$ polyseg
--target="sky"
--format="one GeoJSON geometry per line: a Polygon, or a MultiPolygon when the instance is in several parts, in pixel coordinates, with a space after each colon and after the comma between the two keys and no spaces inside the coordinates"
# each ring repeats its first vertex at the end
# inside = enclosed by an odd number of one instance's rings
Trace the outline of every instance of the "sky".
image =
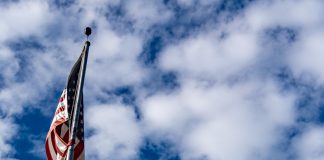
{"type": "Polygon", "coordinates": [[[53,0],[0,0],[0,160],[45,160],[44,142],[60,96],[71,68],[80,54],[86,38],[82,31],[89,25],[94,31],[88,40],[91,41],[84,87],[85,121],[85,147],[86,159],[111,160],[324,160],[324,70],[322,66],[324,58],[324,2],[320,0],[193,0],[53,0]]]}

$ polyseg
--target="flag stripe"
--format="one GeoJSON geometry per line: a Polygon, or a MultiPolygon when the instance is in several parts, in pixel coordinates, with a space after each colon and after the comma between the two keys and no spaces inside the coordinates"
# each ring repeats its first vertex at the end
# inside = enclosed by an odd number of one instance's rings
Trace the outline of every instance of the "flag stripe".
{"type": "Polygon", "coordinates": [[[56,154],[51,153],[54,151],[50,150],[49,146],[51,145],[47,144],[50,142],[48,141],[46,141],[46,153],[48,160],[53,160],[53,156],[56,154]]]}
{"type": "Polygon", "coordinates": [[[80,153],[80,156],[76,159],[79,160],[84,160],[85,159],[84,150],[83,148],[81,155],[80,153]]]}
{"type": "Polygon", "coordinates": [[[47,145],[49,149],[48,155],[52,158],[50,159],[54,159],[52,160],[56,159],[56,152],[53,146],[52,140],[51,136],[52,137],[51,135],[48,140],[48,145],[47,145]]]}
{"type": "Polygon", "coordinates": [[[83,142],[82,142],[78,143],[78,144],[75,149],[75,153],[77,153],[77,155],[81,154],[81,153],[83,150],[84,146],[83,142]]]}

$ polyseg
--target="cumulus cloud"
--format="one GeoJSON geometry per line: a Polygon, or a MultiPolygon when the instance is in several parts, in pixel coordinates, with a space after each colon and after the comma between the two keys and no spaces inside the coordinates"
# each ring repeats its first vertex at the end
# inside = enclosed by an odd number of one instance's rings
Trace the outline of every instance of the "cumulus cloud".
{"type": "Polygon", "coordinates": [[[125,6],[126,10],[126,14],[135,22],[135,26],[141,28],[147,28],[153,25],[159,24],[165,22],[172,16],[172,12],[171,12],[159,1],[153,1],[145,0],[143,1],[137,0],[129,2],[125,6]]]}
{"type": "Polygon", "coordinates": [[[261,29],[271,26],[281,25],[284,26],[294,26],[305,27],[316,26],[322,21],[319,16],[323,12],[321,9],[324,5],[319,1],[299,1],[291,0],[283,2],[275,1],[265,1],[256,3],[250,6],[250,8],[246,10],[247,17],[247,21],[256,29],[261,29]],[[308,10],[312,10],[314,12],[308,12],[308,10]]]}
{"type": "Polygon", "coordinates": [[[138,82],[144,77],[144,69],[137,62],[137,58],[142,50],[142,39],[136,36],[132,35],[118,35],[111,30],[104,29],[104,26],[100,26],[99,31],[101,31],[100,33],[93,42],[93,44],[91,47],[91,56],[89,59],[89,67],[90,81],[94,82],[99,81],[97,84],[108,84],[112,86],[121,85],[126,85],[138,82]],[[97,74],[95,73],[102,70],[101,74],[97,74]],[[109,76],[113,74],[115,76],[109,76]],[[129,78],[123,78],[127,76],[129,78]],[[96,74],[96,76],[93,75],[96,74]]]}
{"type": "Polygon", "coordinates": [[[161,58],[161,67],[166,69],[179,71],[188,76],[192,77],[206,77],[210,79],[214,79],[218,77],[227,77],[243,70],[246,70],[249,65],[253,64],[254,60],[257,58],[256,55],[258,51],[257,38],[252,32],[252,34],[241,32],[230,32],[228,36],[224,38],[221,38],[221,32],[208,31],[200,33],[196,36],[191,37],[183,41],[176,45],[172,45],[165,50],[161,58]]]}
{"type": "Polygon", "coordinates": [[[323,127],[313,126],[309,128],[308,127],[305,133],[298,139],[296,141],[296,147],[298,152],[297,152],[299,156],[299,159],[308,160],[319,160],[324,158],[324,149],[323,151],[324,143],[319,139],[322,139],[324,134],[324,130],[323,127]]]}
{"type": "Polygon", "coordinates": [[[13,3],[9,5],[3,5],[0,12],[2,16],[2,19],[0,23],[0,33],[1,35],[0,42],[3,42],[5,40],[31,35],[38,35],[45,31],[43,30],[46,25],[51,19],[51,14],[49,13],[49,9],[47,3],[43,1],[37,1],[22,1],[17,3],[13,3]]]}
{"type": "Polygon", "coordinates": [[[324,37],[324,35],[322,31],[318,30],[314,31],[307,31],[301,35],[301,39],[290,51],[296,53],[292,55],[290,60],[290,64],[294,70],[295,74],[300,76],[310,74],[307,76],[311,76],[322,84],[324,79],[324,74],[321,65],[321,61],[319,60],[323,57],[322,52],[324,49],[320,43],[324,37]]]}
{"type": "MultiPolygon", "coordinates": [[[[306,74],[318,83],[307,84],[313,87],[322,87],[324,76],[321,65],[323,47],[320,42],[323,38],[322,19],[323,5],[322,1],[261,1],[238,4],[217,0],[208,1],[204,0],[150,1],[97,0],[93,1],[80,0],[69,3],[47,1],[17,1],[1,6],[0,41],[0,158],[15,157],[9,154],[19,149],[12,146],[14,142],[10,141],[19,129],[19,124],[15,124],[15,117],[24,114],[28,114],[28,110],[41,109],[50,121],[49,108],[37,105],[44,101],[55,107],[57,101],[48,99],[57,90],[63,89],[68,70],[80,53],[83,39],[80,33],[86,25],[93,25],[94,33],[90,38],[91,44],[84,92],[86,108],[86,156],[91,159],[135,159],[144,153],[140,153],[146,138],[158,143],[164,139],[172,143],[180,159],[227,159],[231,160],[276,158],[285,159],[292,154],[298,159],[319,159],[323,157],[323,144],[317,140],[321,138],[322,128],[307,121],[300,129],[298,118],[299,103],[301,98],[297,87],[291,90],[284,88],[280,76],[283,69],[292,71],[292,79],[297,81],[306,74]],[[162,88],[150,88],[149,81],[158,79],[157,74],[172,73],[177,86],[165,92],[162,88]],[[114,95],[115,88],[132,88],[132,104],[123,104],[123,94],[114,95]],[[150,40],[161,36],[161,53],[148,53],[150,40]],[[143,53],[152,54],[157,57],[152,65],[142,64],[143,53]],[[286,131],[295,127],[303,131],[294,137],[287,137],[286,131]],[[287,149],[277,148],[287,141],[287,149]]],[[[42,136],[37,136],[28,142],[36,146],[42,144],[42,136]]],[[[39,158],[41,149],[34,147],[33,153],[39,158]]],[[[292,86],[299,83],[289,82],[292,86]]]]}
{"type": "Polygon", "coordinates": [[[147,99],[142,106],[143,110],[144,123],[148,129],[149,133],[159,137],[168,137],[173,140],[178,144],[183,152],[181,154],[184,159],[200,159],[204,157],[208,159],[261,159],[271,155],[269,150],[279,142],[281,134],[280,130],[294,123],[294,95],[281,93],[272,82],[261,83],[257,81],[242,82],[233,86],[221,84],[207,85],[202,82],[197,81],[195,82],[184,82],[179,92],[167,95],[156,95],[147,99]]]}
{"type": "Polygon", "coordinates": [[[37,37],[41,37],[47,26],[52,19],[48,4],[42,1],[21,1],[5,4],[7,5],[1,5],[1,11],[2,19],[0,23],[0,32],[1,36],[0,41],[0,48],[1,52],[0,57],[0,70],[1,68],[0,79],[1,83],[0,88],[0,100],[1,132],[0,136],[1,142],[0,158],[10,159],[16,152],[16,148],[12,147],[14,135],[20,130],[14,120],[7,120],[10,119],[14,119],[15,116],[21,114],[24,109],[27,105],[32,105],[40,101],[35,101],[40,95],[45,93],[53,79],[53,75],[47,75],[49,69],[55,69],[51,65],[55,63],[51,54],[41,54],[41,51],[27,45],[26,48],[19,49],[20,44],[17,42],[21,40],[32,39],[37,37]]]}
{"type": "Polygon", "coordinates": [[[1,47],[1,55],[0,61],[1,63],[0,68],[2,72],[1,75],[2,79],[4,79],[4,82],[2,83],[6,84],[10,83],[15,77],[15,75],[18,71],[20,67],[18,61],[16,60],[12,51],[6,47],[1,47]]]}
{"type": "Polygon", "coordinates": [[[141,142],[141,130],[139,125],[136,121],[135,114],[129,106],[117,105],[98,105],[100,106],[95,106],[88,109],[86,114],[86,118],[89,122],[86,122],[87,128],[91,130],[92,134],[86,140],[86,146],[87,152],[86,156],[91,159],[97,159],[101,160],[108,159],[132,159],[136,156],[139,146],[141,142]]]}
{"type": "Polygon", "coordinates": [[[49,69],[55,62],[51,60],[53,55],[47,54],[44,55],[38,50],[28,47],[22,51],[9,45],[20,39],[40,36],[53,17],[49,10],[47,3],[40,1],[24,1],[2,6],[1,12],[2,12],[3,19],[0,23],[1,36],[0,40],[1,42],[1,60],[0,58],[1,66],[1,78],[4,79],[4,85],[0,92],[1,111],[8,115],[18,113],[23,109],[22,105],[32,101],[32,99],[36,97],[38,92],[44,89],[49,82],[48,80],[52,80],[51,75],[47,75],[48,72],[44,70],[49,69]],[[39,89],[31,90],[27,93],[28,88],[32,86],[36,87],[39,89]],[[34,57],[38,61],[31,62],[34,57]],[[31,85],[36,82],[40,85],[31,85]],[[23,78],[23,76],[29,74],[29,76],[23,78]]]}
{"type": "Polygon", "coordinates": [[[16,134],[17,130],[17,126],[14,124],[13,124],[12,120],[11,120],[7,118],[0,118],[0,130],[1,134],[0,139],[0,158],[2,159],[6,158],[11,154],[13,154],[12,151],[13,150],[11,145],[9,143],[14,135],[16,134]]]}
{"type": "Polygon", "coordinates": [[[201,6],[213,5],[216,3],[214,2],[219,2],[219,0],[177,0],[177,2],[181,5],[188,7],[192,7],[194,5],[203,5],[201,6]]]}

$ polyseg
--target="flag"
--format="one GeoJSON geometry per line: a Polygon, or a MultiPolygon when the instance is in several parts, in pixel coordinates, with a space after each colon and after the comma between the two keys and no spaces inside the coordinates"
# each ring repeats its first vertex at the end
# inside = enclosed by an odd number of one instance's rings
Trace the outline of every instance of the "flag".
{"type": "Polygon", "coordinates": [[[55,114],[48,133],[46,139],[45,147],[46,151],[46,155],[48,160],[65,160],[67,156],[68,148],[74,142],[74,160],[84,160],[84,121],[83,114],[84,116],[83,107],[83,95],[81,89],[81,95],[79,101],[80,109],[79,116],[77,124],[76,137],[74,140],[70,141],[71,128],[73,116],[74,108],[73,107],[76,99],[78,83],[80,83],[80,73],[81,63],[86,51],[85,46],[79,58],[73,67],[68,78],[66,86],[61,95],[56,109],[55,114]]]}

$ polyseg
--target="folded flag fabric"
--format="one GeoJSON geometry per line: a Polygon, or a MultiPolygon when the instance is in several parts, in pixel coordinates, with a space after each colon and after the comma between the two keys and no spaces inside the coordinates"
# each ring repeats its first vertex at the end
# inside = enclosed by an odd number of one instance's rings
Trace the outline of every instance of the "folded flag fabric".
{"type": "Polygon", "coordinates": [[[47,135],[45,144],[46,154],[48,160],[65,160],[67,156],[68,148],[70,145],[74,144],[74,160],[84,160],[84,131],[83,104],[83,100],[82,91],[79,101],[79,107],[80,107],[78,120],[76,134],[76,138],[70,141],[71,132],[71,128],[73,116],[74,109],[77,89],[80,77],[80,71],[82,58],[84,58],[85,48],[84,48],[81,55],[77,61],[74,65],[70,73],[66,86],[61,95],[56,109],[54,117],[47,135]]]}

